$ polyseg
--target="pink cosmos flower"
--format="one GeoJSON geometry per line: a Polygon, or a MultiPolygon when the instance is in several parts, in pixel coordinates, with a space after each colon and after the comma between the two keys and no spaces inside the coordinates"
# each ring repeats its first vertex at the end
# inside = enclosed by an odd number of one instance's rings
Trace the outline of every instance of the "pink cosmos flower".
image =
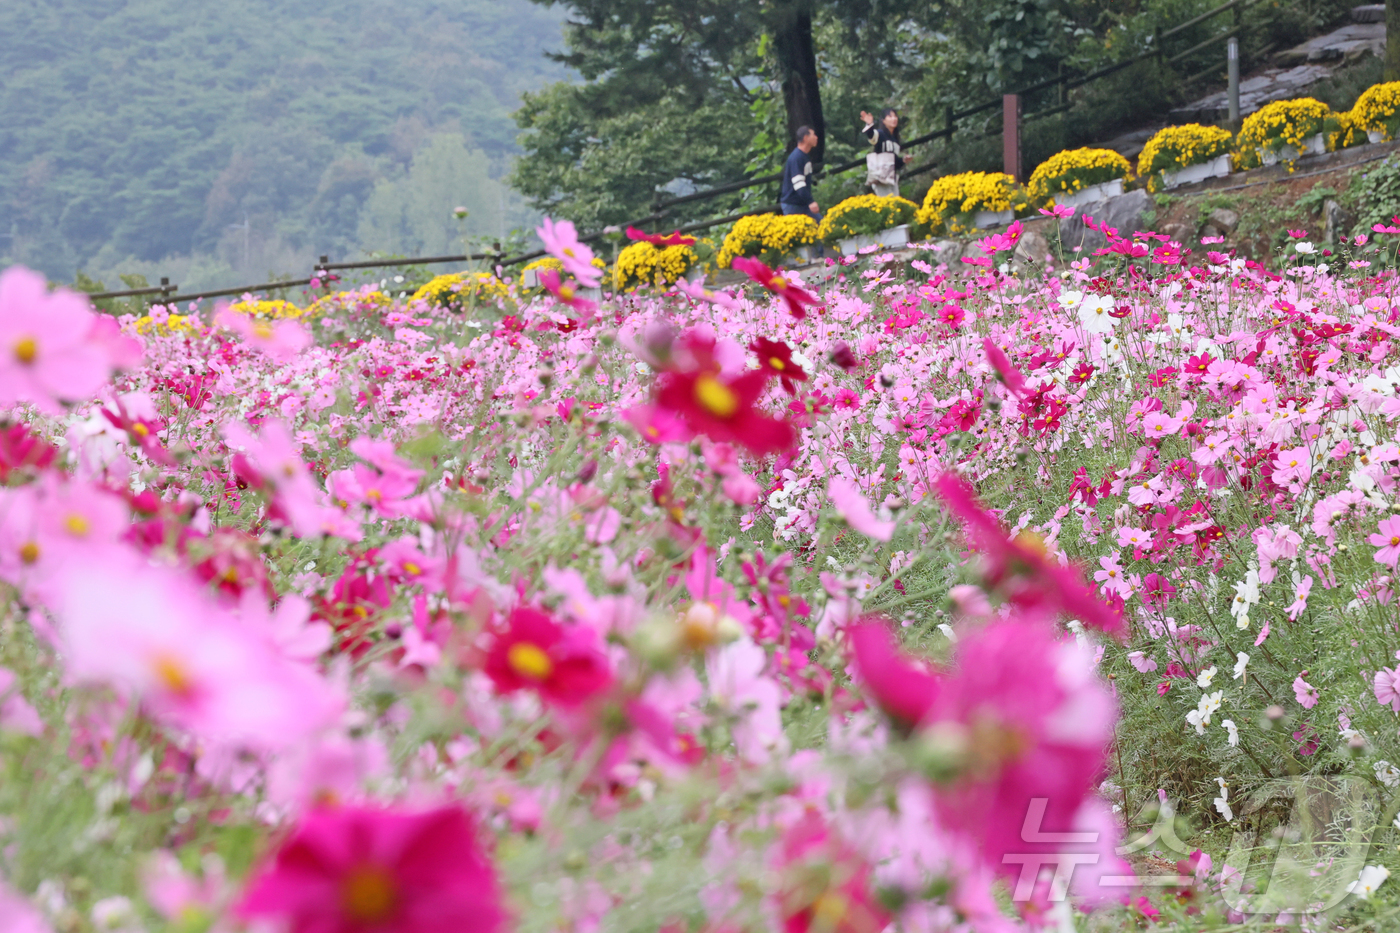
{"type": "Polygon", "coordinates": [[[633,426],[646,442],[653,444],[659,444],[688,441],[693,435],[683,419],[676,413],[671,410],[648,404],[641,404],[625,410],[620,413],[623,419],[633,426]]]}
{"type": "Polygon", "coordinates": [[[1296,678],[1292,684],[1296,700],[1306,709],[1311,709],[1317,704],[1319,697],[1318,689],[1303,679],[1307,672],[1306,670],[1296,678]]]}
{"type": "Polygon", "coordinates": [[[876,896],[871,865],[852,846],[835,837],[817,811],[809,809],[785,834],[780,844],[775,869],[782,880],[776,897],[783,933],[880,933],[894,919],[876,896]]]}
{"type": "Polygon", "coordinates": [[[200,879],[187,874],[174,853],[160,849],[142,869],[141,880],[148,902],[166,919],[173,922],[188,922],[193,918],[213,917],[226,897],[225,888],[226,881],[221,864],[217,859],[207,859],[204,865],[205,877],[200,879]]]}
{"type": "Polygon", "coordinates": [[[1368,539],[1369,543],[1379,549],[1374,555],[1374,559],[1378,562],[1394,567],[1400,559],[1400,517],[1390,517],[1379,522],[1378,533],[1370,535],[1368,539]]]}
{"type": "Polygon", "coordinates": [[[261,432],[256,435],[240,422],[227,425],[223,433],[233,451],[233,467],[236,474],[255,488],[268,489],[273,494],[268,517],[284,521],[300,537],[315,537],[338,529],[335,524],[338,513],[324,504],[324,497],[300,456],[301,445],[295,442],[287,426],[279,420],[270,419],[261,426],[261,432]]]}
{"type": "MultiPolygon", "coordinates": [[[[579,239],[574,223],[566,220],[557,221],[545,216],[542,226],[536,231],[549,253],[561,261],[566,272],[574,276],[583,287],[597,287],[600,282],[600,270],[593,265],[594,254],[590,248],[579,239]]],[[[545,278],[544,273],[555,270],[540,270],[540,280],[543,285],[545,278]]],[[[555,271],[556,283],[559,275],[555,271]]]]}
{"type": "Polygon", "coordinates": [[[856,486],[849,481],[839,476],[832,476],[828,484],[828,494],[839,513],[853,529],[875,540],[884,541],[891,540],[896,523],[891,520],[881,520],[873,513],[868,502],[856,486]]]}
{"type": "Polygon", "coordinates": [[[1061,219],[1074,216],[1075,208],[1065,205],[1056,204],[1048,208],[1043,208],[1039,209],[1039,213],[1045,216],[1051,216],[1061,219]]]}
{"type": "Polygon", "coordinates": [[[8,933],[50,933],[50,928],[37,908],[0,882],[0,929],[8,933]]]}
{"type": "Polygon", "coordinates": [[[1117,535],[1117,542],[1120,547],[1131,547],[1136,549],[1151,550],[1153,538],[1152,534],[1140,528],[1125,527],[1118,530],[1117,535]]]}
{"type": "Polygon", "coordinates": [[[70,676],[77,681],[103,682],[138,699],[154,717],[212,742],[276,749],[292,745],[334,720],[343,709],[344,699],[311,668],[286,660],[276,652],[264,633],[240,624],[183,576],[111,550],[99,558],[72,563],[59,574],[55,609],[70,676]]]}
{"type": "Polygon", "coordinates": [[[1026,841],[1022,830],[1033,802],[1044,801],[1037,826],[1042,833],[1070,832],[1103,767],[1117,708],[1107,688],[1096,677],[1090,657],[1071,642],[1056,641],[1047,625],[1029,620],[996,621],[964,637],[958,645],[955,670],[944,678],[938,701],[922,725],[936,734],[959,736],[966,745],[969,765],[956,781],[940,788],[934,799],[943,823],[977,846],[989,868],[1016,876],[1017,866],[1003,862],[1003,855],[1045,851],[1048,844],[1026,841]]]}
{"type": "Polygon", "coordinates": [[[607,690],[612,685],[612,674],[594,630],[581,626],[565,626],[538,609],[520,606],[510,614],[504,625],[493,631],[482,667],[500,693],[507,693],[533,688],[544,698],[562,707],[576,707],[607,690]]]}
{"type": "Polygon", "coordinates": [[[245,918],[271,918],[283,922],[290,933],[494,933],[503,927],[506,917],[495,869],[481,847],[471,819],[457,806],[425,811],[333,807],[312,812],[303,819],[269,865],[256,874],[237,911],[245,918]]]}
{"type": "Polygon", "coordinates": [[[899,650],[897,642],[888,626],[878,619],[850,626],[847,636],[853,652],[860,685],[873,696],[882,709],[905,728],[913,728],[930,713],[939,696],[939,678],[899,650]]]}
{"type": "Polygon", "coordinates": [[[581,297],[578,293],[578,288],[582,283],[572,281],[565,283],[558,272],[552,269],[540,269],[538,275],[540,284],[557,299],[568,307],[585,314],[593,312],[597,306],[595,302],[581,297]]]}
{"type": "Polygon", "coordinates": [[[706,302],[727,310],[738,310],[742,305],[742,300],[727,291],[716,291],[706,288],[703,277],[694,283],[682,278],[675,283],[676,290],[693,300],[706,302]]]}
{"type": "Polygon", "coordinates": [[[60,404],[90,398],[107,381],[112,369],[110,356],[92,338],[96,320],[85,299],[63,288],[50,293],[43,276],[16,265],[0,275],[0,406],[7,407],[26,401],[48,412],[58,412],[60,404]]]}
{"type": "Polygon", "coordinates": [[[1296,621],[1299,616],[1305,611],[1313,582],[1313,578],[1310,574],[1302,579],[1297,588],[1294,601],[1286,608],[1290,620],[1296,621]]]}
{"type": "Polygon", "coordinates": [[[287,360],[296,356],[312,343],[312,336],[305,326],[294,320],[262,321],[234,311],[226,305],[216,312],[214,323],[238,334],[248,346],[261,351],[274,359],[287,360]]]}
{"type": "Polygon", "coordinates": [[[762,764],[768,761],[774,749],[782,747],[785,742],[781,718],[782,692],[775,679],[766,673],[768,659],[764,649],[745,636],[710,654],[706,660],[706,672],[712,700],[721,711],[731,717],[730,729],[738,755],[746,761],[762,764]]]}
{"type": "Polygon", "coordinates": [[[1382,668],[1373,676],[1373,692],[1378,703],[1383,706],[1389,706],[1395,713],[1400,713],[1400,669],[1382,668]]]}

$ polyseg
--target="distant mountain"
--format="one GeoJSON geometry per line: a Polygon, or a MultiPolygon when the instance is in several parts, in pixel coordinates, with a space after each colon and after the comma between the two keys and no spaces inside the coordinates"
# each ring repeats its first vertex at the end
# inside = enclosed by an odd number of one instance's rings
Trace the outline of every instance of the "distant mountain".
{"type": "Polygon", "coordinates": [[[517,195],[496,181],[509,167],[516,127],[509,117],[521,93],[567,76],[544,52],[560,47],[561,13],[519,0],[50,0],[3,0],[0,16],[6,51],[0,57],[0,265],[21,262],[68,281],[79,268],[111,278],[116,272],[175,273],[185,287],[241,284],[271,272],[301,271],[322,252],[344,258],[368,250],[407,252],[453,248],[464,234],[495,235],[530,218],[517,195]],[[451,215],[458,204],[471,210],[464,224],[451,215]]]}

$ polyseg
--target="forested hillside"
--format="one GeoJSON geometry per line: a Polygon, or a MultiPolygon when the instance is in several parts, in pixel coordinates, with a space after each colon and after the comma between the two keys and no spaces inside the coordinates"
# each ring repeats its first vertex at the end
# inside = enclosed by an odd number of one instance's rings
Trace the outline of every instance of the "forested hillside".
{"type": "Polygon", "coordinates": [[[320,252],[346,256],[368,249],[409,252],[450,248],[465,234],[498,234],[528,218],[520,199],[496,180],[508,171],[516,128],[510,117],[523,92],[566,76],[544,53],[559,46],[561,13],[520,0],[83,0],[7,0],[0,4],[0,34],[7,38],[0,76],[0,266],[21,262],[64,280],[80,269],[111,279],[118,272],[174,273],[189,285],[234,284],[272,272],[300,271],[320,252]],[[451,215],[458,204],[471,210],[465,223],[451,215]]]}

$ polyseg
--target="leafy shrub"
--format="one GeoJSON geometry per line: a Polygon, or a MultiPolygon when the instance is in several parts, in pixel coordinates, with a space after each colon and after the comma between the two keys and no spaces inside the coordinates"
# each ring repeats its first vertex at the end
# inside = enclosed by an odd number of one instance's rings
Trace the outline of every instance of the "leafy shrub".
{"type": "Polygon", "coordinates": [[[830,245],[842,239],[874,234],[887,229],[914,222],[918,211],[918,204],[898,196],[884,197],[868,194],[848,198],[835,205],[826,215],[819,228],[818,238],[830,245]]]}
{"type": "Polygon", "coordinates": [[[818,223],[807,214],[781,215],[769,213],[740,218],[725,237],[717,263],[720,269],[729,268],[736,255],[761,259],[770,265],[775,265],[797,248],[815,242],[818,234],[818,223]]]}
{"type": "Polygon", "coordinates": [[[1044,202],[1063,194],[1071,194],[1096,185],[1127,177],[1131,174],[1131,164],[1122,156],[1113,150],[1086,147],[1058,153],[1036,168],[1029,180],[1028,189],[1033,202],[1044,202]]]}
{"type": "Polygon", "coordinates": [[[1357,218],[1355,229],[1367,232],[1377,223],[1388,223],[1393,215],[1400,214],[1400,159],[1394,154],[1381,161],[1374,163],[1363,172],[1353,175],[1345,196],[1347,204],[1357,218]]]}
{"type": "Polygon", "coordinates": [[[999,212],[1024,209],[1027,205],[1024,192],[1011,176],[1005,173],[965,172],[937,179],[927,192],[917,218],[921,231],[931,233],[941,230],[951,234],[966,232],[973,226],[973,215],[981,211],[999,212]]]}
{"type": "Polygon", "coordinates": [[[1137,170],[1151,191],[1157,191],[1162,181],[1162,172],[1177,171],[1195,165],[1206,163],[1229,151],[1234,136],[1227,130],[1198,124],[1166,127],[1148,141],[1139,158],[1137,170]]]}

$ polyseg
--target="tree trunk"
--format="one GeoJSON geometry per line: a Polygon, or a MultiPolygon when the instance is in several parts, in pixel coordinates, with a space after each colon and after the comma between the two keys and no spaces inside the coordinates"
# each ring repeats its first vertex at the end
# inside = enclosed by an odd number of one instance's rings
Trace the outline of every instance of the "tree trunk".
{"type": "MultiPolygon", "coordinates": [[[[821,162],[824,157],[826,133],[817,74],[810,5],[797,1],[776,12],[772,44],[780,67],[788,128],[787,151],[795,144],[795,132],[802,125],[810,125],[819,135],[819,144],[811,154],[813,162],[821,162]]],[[[1397,4],[1400,0],[1389,0],[1397,4]]]]}
{"type": "Polygon", "coordinates": [[[1400,0],[1386,0],[1386,47],[1384,63],[1383,80],[1388,82],[1393,81],[1400,81],[1400,0]]]}

